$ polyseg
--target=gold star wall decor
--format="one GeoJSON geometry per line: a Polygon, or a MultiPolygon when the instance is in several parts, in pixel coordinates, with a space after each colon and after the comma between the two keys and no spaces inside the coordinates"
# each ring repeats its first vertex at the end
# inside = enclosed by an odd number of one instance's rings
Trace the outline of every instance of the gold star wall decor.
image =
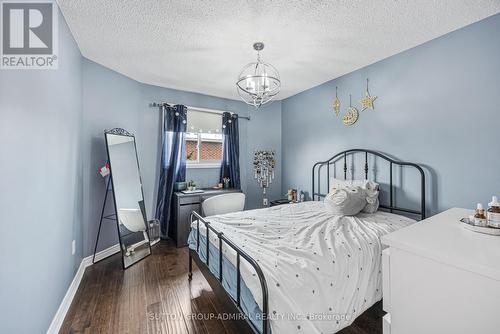
{"type": "Polygon", "coordinates": [[[363,111],[369,108],[371,108],[373,111],[374,109],[374,105],[373,103],[376,98],[377,100],[377,96],[372,96],[369,94],[368,83],[369,81],[367,77],[366,82],[366,90],[365,95],[360,101],[362,108],[361,110],[363,111]]]}
{"type": "Polygon", "coordinates": [[[336,96],[333,102],[333,109],[336,115],[339,116],[340,112],[340,110],[341,104],[339,98],[338,100],[337,91],[337,86],[336,89],[336,96]]]}
{"type": "Polygon", "coordinates": [[[344,125],[349,126],[355,124],[358,119],[359,115],[358,110],[354,107],[352,105],[352,99],[350,94],[350,107],[349,107],[347,112],[346,113],[343,117],[342,120],[344,124],[344,125]]]}

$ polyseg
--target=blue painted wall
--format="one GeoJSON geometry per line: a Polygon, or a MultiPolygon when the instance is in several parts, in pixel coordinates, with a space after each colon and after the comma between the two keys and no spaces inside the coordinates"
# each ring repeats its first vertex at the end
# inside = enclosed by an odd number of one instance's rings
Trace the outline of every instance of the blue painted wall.
{"type": "MultiPolygon", "coordinates": [[[[258,111],[239,101],[148,85],[140,83],[89,60],[83,59],[83,108],[84,112],[83,133],[83,167],[84,187],[83,195],[84,255],[90,255],[93,251],[105,186],[103,180],[97,172],[98,168],[106,162],[106,155],[102,130],[116,127],[122,127],[134,133],[136,138],[148,217],[154,217],[159,173],[160,141],[160,113],[158,108],[150,108],[149,103],[157,101],[165,101],[199,107],[231,111],[243,116],[251,115],[251,121],[240,119],[240,163],[242,187],[247,195],[246,208],[260,208],[261,198],[260,191],[251,171],[251,155],[255,149],[274,149],[278,156],[278,165],[275,183],[270,190],[269,199],[279,198],[281,191],[281,102],[276,102],[258,111]]],[[[218,183],[219,169],[187,169],[187,180],[193,179],[200,186],[210,186],[218,183]]],[[[117,242],[116,226],[112,223],[108,223],[103,228],[99,249],[107,248],[117,242]]]]}
{"type": "Polygon", "coordinates": [[[82,207],[82,157],[81,55],[62,16],[59,14],[59,70],[0,70],[0,214],[2,232],[0,236],[0,333],[42,333],[46,331],[67,290],[82,257],[82,229],[81,225],[82,207]],[[71,255],[71,245],[73,238],[78,246],[76,255],[71,255]]]}
{"type": "MultiPolygon", "coordinates": [[[[472,207],[477,201],[486,202],[492,193],[500,193],[499,156],[497,147],[500,119],[497,95],[500,84],[500,42],[496,33],[500,30],[500,15],[494,16],[284,100],[257,111],[241,102],[142,84],[83,58],[60,14],[60,68],[55,71],[0,71],[0,140],[2,144],[0,190],[0,220],[3,226],[0,247],[2,269],[0,273],[0,332],[43,333],[48,327],[83,257],[92,253],[105,186],[96,170],[106,161],[103,130],[121,126],[136,133],[148,215],[153,216],[157,187],[160,113],[147,105],[152,101],[167,101],[201,107],[227,110],[251,116],[252,121],[240,121],[240,140],[242,185],[248,197],[247,208],[260,207],[262,195],[253,177],[251,161],[254,149],[274,149],[278,159],[275,182],[269,192],[269,199],[279,198],[291,186],[310,190],[310,169],[315,161],[322,160],[343,149],[361,147],[386,152],[400,159],[423,163],[428,179],[429,214],[454,206],[472,207]],[[330,109],[336,85],[345,110],[350,92],[357,102],[363,95],[366,76],[370,78],[371,93],[378,96],[375,110],[362,112],[358,123],[346,128],[330,109]],[[77,254],[71,255],[71,240],[77,240],[77,254]]],[[[207,186],[217,181],[218,170],[188,170],[188,178],[207,186]]],[[[101,249],[116,243],[116,228],[112,223],[104,227],[101,249]]],[[[405,184],[413,181],[398,174],[398,182],[405,184]]],[[[397,197],[411,202],[415,194],[397,197]]]]}
{"type": "Polygon", "coordinates": [[[311,168],[314,162],[327,159],[335,153],[348,148],[368,148],[388,153],[400,159],[420,163],[427,167],[428,203],[429,213],[435,213],[453,206],[473,208],[478,201],[486,204],[492,194],[500,194],[500,156],[498,147],[500,118],[500,109],[498,101],[498,90],[500,86],[500,18],[499,14],[441,37],[419,46],[303,92],[282,101],[282,141],[283,167],[282,182],[283,190],[292,185],[311,190],[311,168]],[[366,78],[370,78],[370,93],[379,97],[375,102],[375,110],[361,111],[360,120],[354,125],[347,128],[333,112],[332,105],[337,85],[344,112],[349,103],[349,93],[353,94],[353,102],[357,103],[364,93],[366,78]]]}
{"type": "MultiPolygon", "coordinates": [[[[142,119],[138,112],[141,96],[140,85],[135,81],[84,59],[83,64],[83,87],[82,91],[83,109],[83,146],[82,150],[83,168],[83,254],[87,256],[92,254],[94,247],[105,190],[104,180],[97,170],[106,163],[107,157],[104,139],[104,130],[119,127],[124,128],[133,133],[137,133],[142,119]]],[[[118,242],[116,226],[114,221],[104,221],[102,231],[99,249],[104,249],[118,242]]],[[[141,170],[144,170],[143,160],[140,155],[141,170]]],[[[114,208],[110,204],[107,209],[110,214],[114,208]]],[[[139,152],[144,151],[138,148],[139,152]]]]}
{"type": "Polygon", "coordinates": [[[272,200],[283,198],[281,175],[282,175],[281,132],[281,120],[282,116],[281,105],[281,101],[276,101],[265,107],[261,107],[258,111],[251,107],[250,115],[252,118],[248,125],[246,137],[239,135],[246,145],[246,151],[243,151],[247,160],[245,164],[240,166],[242,170],[246,168],[247,180],[247,187],[246,191],[247,199],[247,207],[249,209],[262,207],[262,201],[263,197],[262,190],[258,185],[253,172],[253,157],[255,150],[264,149],[268,150],[270,149],[275,151],[277,164],[275,170],[275,179],[267,191],[267,199],[272,200]]]}

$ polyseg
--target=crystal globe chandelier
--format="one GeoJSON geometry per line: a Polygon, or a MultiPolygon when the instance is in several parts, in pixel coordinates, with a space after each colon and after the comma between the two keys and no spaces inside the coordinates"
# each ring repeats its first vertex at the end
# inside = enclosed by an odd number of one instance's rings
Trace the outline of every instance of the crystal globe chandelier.
{"type": "Polygon", "coordinates": [[[253,47],[257,52],[257,61],[249,64],[245,66],[239,75],[236,83],[238,94],[244,102],[257,108],[273,100],[274,97],[279,93],[281,84],[279,73],[275,67],[261,60],[260,56],[260,52],[264,47],[264,43],[260,42],[253,43],[253,47]]]}

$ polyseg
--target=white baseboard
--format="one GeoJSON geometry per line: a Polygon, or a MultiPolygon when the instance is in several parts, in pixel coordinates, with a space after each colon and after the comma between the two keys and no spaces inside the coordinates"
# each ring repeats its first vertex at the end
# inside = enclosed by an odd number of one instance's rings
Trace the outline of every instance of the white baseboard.
{"type": "MultiPolygon", "coordinates": [[[[118,243],[114,245],[97,253],[96,254],[95,258],[95,262],[97,262],[101,260],[117,253],[121,251],[120,246],[118,243]]],[[[88,262],[87,266],[93,265],[92,264],[92,255],[82,259],[88,262]]]]}
{"type": "MultiPolygon", "coordinates": [[[[60,329],[71,304],[80,284],[84,274],[86,268],[92,265],[92,255],[87,257],[83,258],[75,275],[59,307],[47,331],[48,334],[54,334],[58,333],[60,329]]],[[[95,260],[96,262],[114,254],[120,251],[120,244],[116,244],[95,254],[95,260]]]]}

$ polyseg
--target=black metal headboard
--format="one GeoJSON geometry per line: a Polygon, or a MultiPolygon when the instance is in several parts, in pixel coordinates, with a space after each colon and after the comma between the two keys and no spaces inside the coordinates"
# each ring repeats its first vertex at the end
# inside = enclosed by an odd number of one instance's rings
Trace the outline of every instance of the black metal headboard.
{"type": "Polygon", "coordinates": [[[330,165],[336,163],[339,159],[343,157],[343,164],[344,180],[347,179],[347,156],[357,153],[364,153],[364,165],[365,179],[368,179],[368,173],[369,169],[368,162],[368,155],[370,154],[383,159],[389,162],[389,204],[383,204],[381,203],[379,207],[389,210],[391,212],[395,211],[408,213],[418,215],[424,220],[426,216],[425,211],[425,177],[423,169],[419,165],[414,163],[397,161],[381,153],[375,151],[364,149],[351,149],[339,153],[327,160],[315,163],[312,169],[312,200],[319,199],[327,195],[320,193],[321,186],[320,173],[321,166],[327,166],[327,193],[330,189],[330,165]],[[393,165],[400,166],[408,166],[416,168],[419,172],[421,181],[420,182],[421,191],[420,202],[420,210],[415,210],[394,206],[393,189],[393,165]],[[316,173],[317,171],[317,177],[318,191],[315,190],[316,173]]]}

